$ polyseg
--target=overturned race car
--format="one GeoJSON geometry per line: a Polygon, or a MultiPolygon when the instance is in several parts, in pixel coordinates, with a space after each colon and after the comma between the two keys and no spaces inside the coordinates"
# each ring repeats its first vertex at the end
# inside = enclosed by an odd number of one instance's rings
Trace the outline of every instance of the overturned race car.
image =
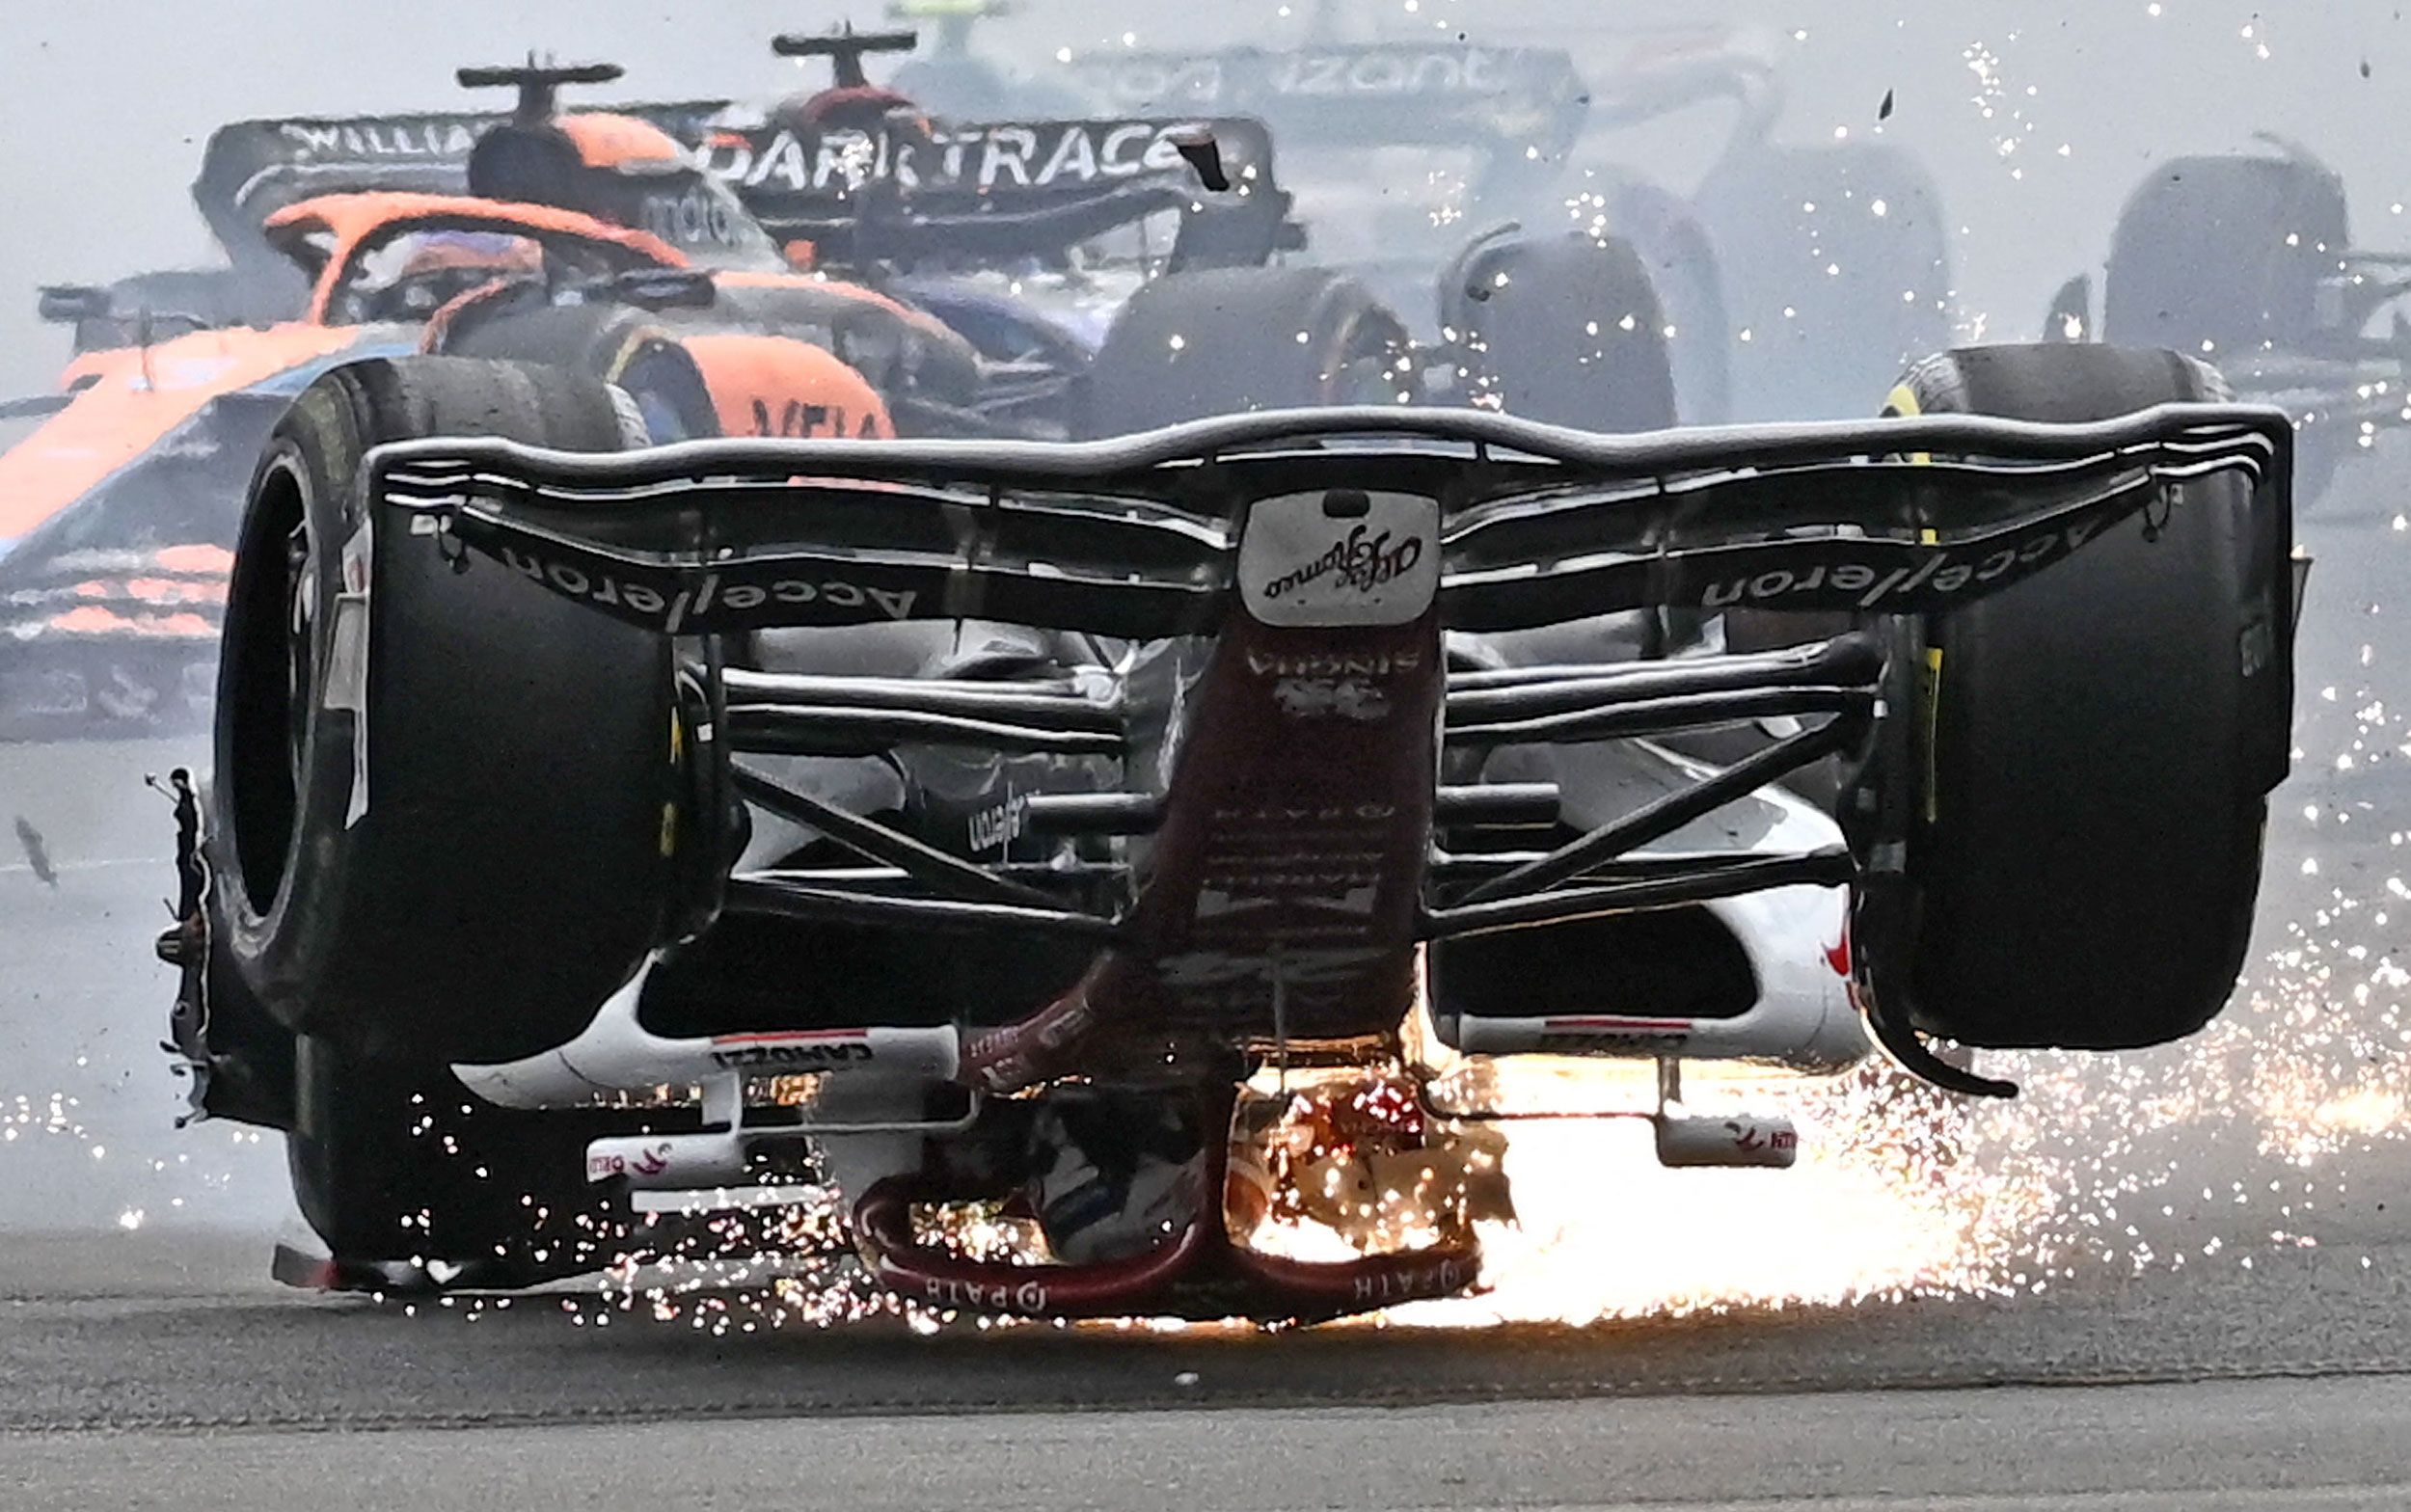
{"type": "Polygon", "coordinates": [[[1319,1319],[1477,1285],[1482,1223],[1512,1211],[1477,1072],[1510,1056],[1590,1057],[1659,1067],[1658,1152],[1668,1165],[1789,1165],[1796,1142],[1780,1119],[1686,1116],[1681,1066],[1720,1059],[1829,1074],[1883,1046],[1907,1068],[1963,1094],[2010,1094],[1932,1045],[2099,1049],[2172,1041],[2208,1022],[2232,992],[2252,918],[2266,795],[2288,769],[2293,616],[2288,419],[2221,401],[2210,370],[2171,353],[2047,345],[1957,351],[1914,367],[1881,420],[1606,437],[1473,411],[1374,407],[1237,415],[1097,442],[705,440],[621,449],[627,406],[591,377],[440,356],[360,363],[320,377],[277,424],[248,499],[221,659],[214,781],[185,788],[184,918],[161,947],[183,969],[176,1027],[202,1110],[286,1130],[298,1200],[328,1254],[287,1274],[323,1284],[517,1286],[602,1266],[628,1247],[637,1205],[839,1199],[845,1236],[880,1286],[939,1310],[1319,1319]],[[1017,1256],[971,1256],[939,1227],[965,1202],[1024,1215],[1034,1237],[1017,1256]],[[1684,752],[1701,730],[1746,738],[1720,763],[1684,752]]]}

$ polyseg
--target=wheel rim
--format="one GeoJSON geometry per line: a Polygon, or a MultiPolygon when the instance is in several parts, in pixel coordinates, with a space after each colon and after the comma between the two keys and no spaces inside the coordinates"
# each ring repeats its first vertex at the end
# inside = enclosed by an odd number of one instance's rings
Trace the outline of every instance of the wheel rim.
{"type": "Polygon", "coordinates": [[[611,380],[631,397],[646,426],[648,440],[655,445],[719,435],[720,428],[709,390],[692,359],[683,349],[664,342],[646,341],[629,354],[611,380]]]}
{"type": "Polygon", "coordinates": [[[292,529],[284,544],[287,581],[284,670],[286,702],[285,716],[286,754],[295,791],[302,789],[310,710],[313,701],[314,632],[317,605],[314,545],[305,523],[292,529]]]}
{"type": "Polygon", "coordinates": [[[231,870],[254,914],[267,914],[280,897],[296,840],[301,795],[308,789],[305,754],[317,662],[314,645],[319,610],[313,578],[318,563],[307,525],[309,482],[288,457],[276,457],[265,467],[251,500],[230,588],[218,698],[218,772],[231,870]]]}

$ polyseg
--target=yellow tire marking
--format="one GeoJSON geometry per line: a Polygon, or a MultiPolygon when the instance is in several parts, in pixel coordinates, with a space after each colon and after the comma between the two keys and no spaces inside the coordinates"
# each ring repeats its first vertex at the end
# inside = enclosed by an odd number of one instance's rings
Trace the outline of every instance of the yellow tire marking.
{"type": "MultiPolygon", "coordinates": [[[[659,842],[660,855],[665,859],[674,855],[677,845],[677,805],[674,798],[664,803],[659,842]]],[[[677,709],[672,709],[669,721],[669,753],[673,772],[683,768],[683,722],[677,709]]]]}
{"type": "MultiPolygon", "coordinates": [[[[1910,386],[1903,384],[1894,387],[1887,397],[1882,418],[1921,418],[1924,412],[1916,393],[1910,386]]],[[[1933,460],[1930,452],[1917,452],[1908,455],[1912,465],[1931,466],[1933,460]]]]}
{"type": "Polygon", "coordinates": [[[607,364],[603,376],[606,383],[618,384],[639,351],[650,344],[677,345],[664,329],[653,327],[637,327],[629,333],[607,364]]]}
{"type": "MultiPolygon", "coordinates": [[[[1923,720],[1925,776],[1923,817],[1929,826],[1937,821],[1938,712],[1943,656],[1941,649],[1928,646],[1924,656],[1923,720]]],[[[1899,384],[1891,390],[1883,412],[1883,418],[1920,418],[1924,413],[1918,395],[1908,384],[1899,384]]],[[[1920,544],[1929,547],[1938,545],[1938,533],[1929,526],[1920,531],[1920,544]]],[[[1931,452],[1917,452],[1908,455],[1911,465],[1932,466],[1931,452]]]]}
{"type": "Polygon", "coordinates": [[[1925,784],[1924,820],[1930,826],[1938,821],[1938,713],[1943,659],[1943,652],[1938,648],[1929,646],[1925,653],[1925,784]]]}

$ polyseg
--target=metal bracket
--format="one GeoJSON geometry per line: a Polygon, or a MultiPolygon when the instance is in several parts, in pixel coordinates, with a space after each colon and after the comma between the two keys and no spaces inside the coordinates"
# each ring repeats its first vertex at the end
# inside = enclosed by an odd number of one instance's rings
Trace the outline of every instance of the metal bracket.
{"type": "Polygon", "coordinates": [[[668,1191],[717,1190],[756,1184],[751,1156],[756,1147],[799,1144],[807,1140],[856,1135],[902,1134],[945,1135],[966,1133],[979,1121],[986,1105],[980,1091],[968,1089],[966,1110],[957,1118],[860,1121],[749,1124],[744,1121],[743,1077],[714,1078],[703,1086],[705,1129],[695,1133],[611,1136],[591,1141],[586,1148],[586,1175],[589,1182],[623,1178],[633,1190],[668,1191]]]}
{"type": "Polygon", "coordinates": [[[1921,1035],[1911,1027],[1897,1022],[1876,1006],[1870,1006],[1863,1015],[1880,1045],[1909,1072],[1944,1090],[1977,1097],[2011,1099],[2018,1096],[2019,1089],[2016,1083],[1984,1077],[1944,1061],[1930,1048],[1921,1035]]]}

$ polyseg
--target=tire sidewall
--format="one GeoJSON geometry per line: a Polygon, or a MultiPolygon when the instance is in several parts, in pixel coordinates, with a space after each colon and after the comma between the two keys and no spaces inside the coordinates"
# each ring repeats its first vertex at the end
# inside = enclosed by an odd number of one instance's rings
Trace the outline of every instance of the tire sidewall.
{"type": "MultiPolygon", "coordinates": [[[[226,777],[212,784],[211,862],[220,915],[212,928],[246,983],[297,1032],[312,1032],[324,1015],[309,1010],[329,1007],[306,991],[325,969],[325,922],[343,908],[337,851],[342,845],[354,761],[355,715],[326,708],[323,684],[340,579],[340,547],[359,527],[357,467],[364,454],[360,416],[339,397],[358,391],[316,384],[297,400],[264,454],[250,496],[257,512],[266,487],[285,478],[298,488],[315,607],[311,628],[309,685],[296,692],[308,699],[289,840],[284,848],[279,884],[264,906],[256,902],[244,868],[240,783],[226,777]]],[[[286,604],[261,604],[256,578],[247,583],[241,571],[246,553],[237,551],[238,573],[229,595],[229,647],[250,631],[250,616],[284,612],[286,604]]],[[[216,770],[230,776],[255,756],[238,747],[245,728],[221,717],[214,736],[216,770]]],[[[230,654],[221,664],[218,700],[222,709],[250,694],[238,680],[267,671],[230,654]]],[[[246,518],[242,546],[253,551],[279,522],[246,518]]]]}
{"type": "MultiPolygon", "coordinates": [[[[2265,761],[2256,754],[2265,689],[2235,671],[2239,631],[2261,610],[2251,486],[2224,475],[2190,482],[2156,526],[2128,518],[2054,570],[1927,625],[1926,644],[1938,659],[1921,696],[1922,819],[1910,837],[1910,871],[1922,900],[1913,972],[1919,1026],[1932,1033],[1981,1046],[2111,1049],[2164,1042],[2196,1032],[2224,1005],[2247,948],[2261,868],[2265,761]]],[[[1916,365],[1902,383],[1921,413],[1977,413],[2042,421],[2099,418],[2080,397],[2057,411],[2059,397],[2117,392],[2124,403],[2092,405],[2117,414],[2157,403],[2220,400],[2227,391],[2211,369],[2176,353],[2049,345],[1951,353],[1916,365]],[[1969,364],[1991,364],[1991,401],[1976,393],[1969,364]]]]}
{"type": "Polygon", "coordinates": [[[1225,413],[1327,405],[1348,397],[1340,392],[1347,374],[1368,363],[1388,364],[1408,348],[1404,326],[1358,281],[1328,269],[1270,267],[1205,270],[1168,275],[1141,288],[1124,308],[1090,365],[1084,434],[1095,437],[1127,434],[1225,413]]]}
{"type": "Polygon", "coordinates": [[[1639,250],[1625,239],[1574,232],[1508,240],[1482,249],[1463,269],[1463,287],[1447,290],[1446,321],[1466,336],[1463,364],[1478,374],[1486,396],[1503,404],[1507,413],[1546,422],[1614,434],[1669,428],[1678,421],[1677,391],[1664,303],[1639,250]]]}
{"type": "Polygon", "coordinates": [[[2208,340],[2220,360],[2248,357],[2264,341],[2282,350],[2297,347],[2314,336],[2316,286],[2322,273],[2332,273],[2349,236],[2349,219],[2342,186],[2323,166],[2291,158],[2234,156],[2180,158],[2164,164],[2128,198],[2114,230],[2104,283],[2103,335],[2110,343],[2167,346],[2187,351],[2208,340]]]}
{"type": "Polygon", "coordinates": [[[683,793],[668,642],[562,599],[501,561],[455,559],[364,491],[359,464],[379,440],[451,430],[601,451],[633,440],[631,406],[594,379],[513,364],[427,357],[339,368],[312,387],[277,429],[249,506],[230,601],[211,804],[212,926],[237,971],[281,1024],[362,1050],[474,1063],[515,1060],[571,1040],[654,944],[673,908],[683,793]],[[257,796],[283,792],[262,769],[292,760],[284,728],[258,716],[260,678],[284,678],[284,580],[262,562],[284,549],[280,486],[299,500],[312,547],[311,688],[282,874],[271,889],[257,796]],[[365,681],[331,700],[328,680],[345,547],[371,530],[365,681]]]}

